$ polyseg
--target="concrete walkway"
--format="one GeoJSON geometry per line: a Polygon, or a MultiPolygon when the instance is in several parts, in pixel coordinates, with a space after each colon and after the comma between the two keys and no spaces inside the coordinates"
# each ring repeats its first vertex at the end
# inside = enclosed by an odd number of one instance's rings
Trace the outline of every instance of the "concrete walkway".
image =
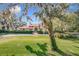
{"type": "Polygon", "coordinates": [[[1,37],[5,37],[16,36],[49,36],[46,34],[36,34],[38,35],[30,34],[2,34],[4,35],[0,35],[1,37]]]}
{"type": "MultiPolygon", "coordinates": [[[[0,37],[4,37],[13,36],[48,36],[48,34],[0,34],[0,37]]],[[[69,33],[75,35],[78,37],[79,37],[79,33],[69,33]]]]}

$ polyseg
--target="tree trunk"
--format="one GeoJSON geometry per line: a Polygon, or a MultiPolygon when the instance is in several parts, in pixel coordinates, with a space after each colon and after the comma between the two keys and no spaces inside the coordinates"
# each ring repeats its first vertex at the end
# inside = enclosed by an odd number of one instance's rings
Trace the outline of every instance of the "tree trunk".
{"type": "Polygon", "coordinates": [[[52,50],[57,51],[58,49],[58,45],[57,47],[56,41],[54,36],[54,32],[53,34],[51,30],[49,33],[49,35],[51,43],[52,50]]]}
{"type": "Polygon", "coordinates": [[[57,51],[58,49],[58,45],[57,47],[56,41],[54,35],[53,24],[51,19],[48,19],[51,21],[47,22],[49,21],[46,22],[44,19],[43,21],[47,30],[48,30],[48,34],[50,38],[51,45],[51,49],[57,51]]]}
{"type": "Polygon", "coordinates": [[[50,38],[52,50],[57,51],[58,50],[58,46],[57,46],[54,34],[53,25],[52,21],[50,20],[49,28],[48,29],[48,33],[50,38]]]}

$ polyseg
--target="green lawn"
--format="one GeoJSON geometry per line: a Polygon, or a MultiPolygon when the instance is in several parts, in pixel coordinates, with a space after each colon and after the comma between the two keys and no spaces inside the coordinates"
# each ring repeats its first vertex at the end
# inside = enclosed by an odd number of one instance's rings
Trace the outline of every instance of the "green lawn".
{"type": "MultiPolygon", "coordinates": [[[[56,52],[52,51],[51,50],[50,41],[48,36],[18,36],[16,37],[5,37],[1,38],[0,36],[0,55],[3,56],[7,56],[5,55],[10,56],[16,56],[14,55],[19,56],[27,56],[25,55],[29,56],[30,54],[30,56],[34,55],[32,56],[39,55],[62,55],[56,52]]],[[[69,55],[79,55],[79,40],[73,39],[74,40],[57,39],[56,37],[57,44],[60,49],[61,50],[65,53],[67,53],[69,55]]]]}

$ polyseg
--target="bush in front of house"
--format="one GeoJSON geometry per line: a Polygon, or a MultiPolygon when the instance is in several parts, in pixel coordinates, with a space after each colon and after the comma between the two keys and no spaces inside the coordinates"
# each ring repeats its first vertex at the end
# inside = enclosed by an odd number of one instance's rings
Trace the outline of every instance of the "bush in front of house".
{"type": "Polygon", "coordinates": [[[13,31],[6,31],[0,30],[0,33],[4,33],[15,34],[32,34],[34,32],[32,31],[19,31],[21,30],[13,31]]]}

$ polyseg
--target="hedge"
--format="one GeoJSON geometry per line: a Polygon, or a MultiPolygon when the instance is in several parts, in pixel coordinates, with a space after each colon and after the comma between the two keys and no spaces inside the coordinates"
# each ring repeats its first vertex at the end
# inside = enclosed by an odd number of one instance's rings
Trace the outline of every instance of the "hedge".
{"type": "MultiPolygon", "coordinates": [[[[31,34],[35,31],[29,31],[31,30],[27,31],[19,31],[21,30],[13,31],[6,31],[0,30],[0,33],[4,33],[13,34],[31,34]]],[[[37,33],[42,34],[43,34],[43,33],[43,31],[37,31],[37,33]]],[[[44,34],[47,34],[47,32],[45,32],[44,34]]]]}

